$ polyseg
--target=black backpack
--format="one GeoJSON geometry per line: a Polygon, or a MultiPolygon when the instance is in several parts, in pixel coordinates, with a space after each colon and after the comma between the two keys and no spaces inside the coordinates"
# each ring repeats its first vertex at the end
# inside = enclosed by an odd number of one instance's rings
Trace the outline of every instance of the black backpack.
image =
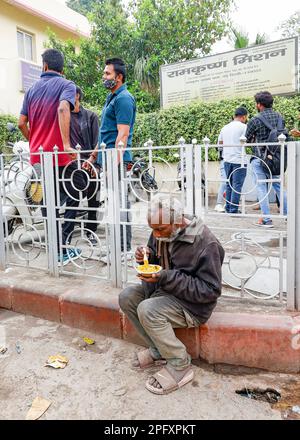
{"type": "MultiPolygon", "coordinates": [[[[262,166],[269,178],[280,175],[281,169],[281,145],[270,145],[265,147],[264,153],[261,157],[262,161],[262,166]],[[270,177],[270,170],[272,175],[270,177]]],[[[288,131],[285,129],[284,124],[283,118],[279,115],[277,125],[276,127],[273,127],[270,122],[266,119],[264,115],[260,113],[260,114],[256,116],[270,131],[268,138],[266,142],[274,143],[278,143],[278,138],[280,134],[284,134],[286,137],[286,141],[290,140],[289,139],[288,131]]],[[[285,144],[284,149],[284,172],[287,168],[287,147],[285,144]]]]}

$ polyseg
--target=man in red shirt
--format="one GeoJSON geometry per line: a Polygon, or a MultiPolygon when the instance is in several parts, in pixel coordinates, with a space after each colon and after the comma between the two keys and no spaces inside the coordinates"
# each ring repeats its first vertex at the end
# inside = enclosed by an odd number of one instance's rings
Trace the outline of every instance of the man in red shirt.
{"type": "MultiPolygon", "coordinates": [[[[42,54],[43,66],[43,71],[40,79],[29,89],[25,95],[18,126],[30,145],[30,160],[32,165],[41,162],[39,148],[42,147],[44,152],[52,152],[54,145],[58,147],[57,161],[59,178],[70,179],[72,175],[73,184],[69,182],[63,183],[59,181],[60,199],[60,204],[66,203],[65,219],[62,229],[62,252],[59,258],[59,263],[65,265],[72,259],[79,258],[80,250],[67,248],[67,239],[71,237],[75,223],[67,220],[74,220],[79,202],[78,189],[86,186],[82,174],[78,171],[74,173],[77,168],[76,162],[72,162],[77,156],[70,143],[70,126],[71,112],[74,108],[75,103],[76,87],[74,83],[65,79],[62,75],[64,64],[64,55],[56,49],[48,49],[42,54]]],[[[43,215],[46,216],[46,210],[43,208],[43,215]]],[[[59,232],[57,236],[59,242],[59,232]]],[[[59,215],[57,211],[56,218],[59,215]]]]}

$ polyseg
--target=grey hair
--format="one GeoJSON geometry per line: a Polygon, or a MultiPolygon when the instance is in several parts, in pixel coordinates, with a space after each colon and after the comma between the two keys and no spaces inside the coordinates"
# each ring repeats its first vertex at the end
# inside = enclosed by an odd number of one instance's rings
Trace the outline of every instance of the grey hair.
{"type": "Polygon", "coordinates": [[[184,210],[183,206],[180,201],[170,194],[156,194],[153,198],[150,204],[148,212],[148,218],[151,224],[181,224],[184,214],[184,210]]]}

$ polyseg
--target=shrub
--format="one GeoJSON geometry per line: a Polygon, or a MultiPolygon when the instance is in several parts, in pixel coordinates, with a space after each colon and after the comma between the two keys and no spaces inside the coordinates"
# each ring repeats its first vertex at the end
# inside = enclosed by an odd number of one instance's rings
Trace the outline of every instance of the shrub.
{"type": "Polygon", "coordinates": [[[17,126],[18,121],[16,117],[11,115],[0,115],[0,153],[5,152],[11,152],[11,151],[5,148],[7,144],[7,142],[15,142],[18,140],[24,139],[23,138],[21,133],[18,129],[16,132],[12,133],[7,130],[7,125],[9,122],[13,123],[17,126]]]}
{"type": "MultiPolygon", "coordinates": [[[[138,114],[135,129],[133,144],[134,147],[141,147],[149,138],[153,139],[154,145],[177,145],[180,137],[183,136],[187,143],[191,143],[192,139],[196,138],[200,144],[205,136],[209,137],[212,144],[216,144],[221,128],[225,125],[230,122],[236,108],[242,105],[248,109],[250,119],[257,113],[253,98],[248,98],[240,99],[238,98],[230,100],[225,100],[215,103],[209,103],[199,102],[185,106],[178,106],[152,113],[144,114],[138,114]]],[[[300,112],[300,95],[292,97],[275,97],[274,110],[278,111],[284,116],[288,130],[293,128],[300,112]]],[[[210,149],[209,160],[217,160],[217,153],[215,149],[210,149]]],[[[161,156],[168,160],[172,160],[167,151],[160,151],[161,156]]]]}

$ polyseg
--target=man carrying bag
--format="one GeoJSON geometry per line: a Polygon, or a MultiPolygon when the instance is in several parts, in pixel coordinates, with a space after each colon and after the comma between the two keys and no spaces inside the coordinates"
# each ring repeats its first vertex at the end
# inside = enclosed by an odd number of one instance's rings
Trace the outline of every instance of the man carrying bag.
{"type": "MultiPolygon", "coordinates": [[[[251,161],[258,199],[263,217],[259,219],[255,225],[266,228],[273,228],[274,226],[270,217],[270,213],[268,183],[272,185],[276,193],[279,201],[280,200],[281,182],[274,181],[280,179],[281,149],[281,145],[268,145],[260,147],[258,146],[253,147],[253,157],[251,161]],[[270,182],[266,181],[273,180],[270,182]]],[[[248,143],[256,143],[271,144],[278,141],[278,137],[282,132],[288,138],[288,133],[285,129],[285,122],[281,115],[273,110],[273,96],[268,92],[260,92],[255,95],[256,106],[259,114],[250,120],[247,127],[246,136],[248,143]]],[[[283,199],[283,214],[287,215],[287,203],[286,192],[284,192],[283,199]]],[[[287,162],[286,153],[286,145],[284,148],[284,170],[285,172],[287,162]]]]}

